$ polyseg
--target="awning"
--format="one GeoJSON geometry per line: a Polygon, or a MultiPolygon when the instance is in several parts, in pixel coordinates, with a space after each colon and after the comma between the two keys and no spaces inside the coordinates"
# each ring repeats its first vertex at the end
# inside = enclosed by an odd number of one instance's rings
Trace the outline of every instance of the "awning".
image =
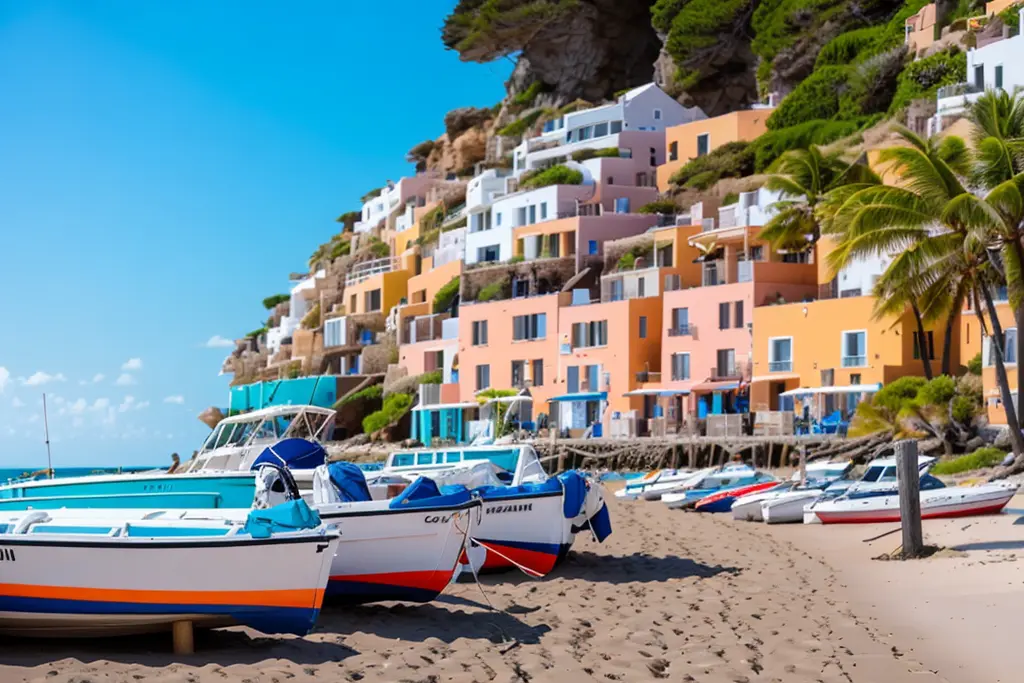
{"type": "Polygon", "coordinates": [[[691,393],[689,389],[669,389],[645,388],[627,392],[622,395],[626,397],[635,396],[645,396],[649,395],[660,396],[687,395],[691,393]]]}
{"type": "Polygon", "coordinates": [[[769,375],[755,376],[751,378],[750,382],[753,383],[767,381],[782,381],[792,379],[799,379],[800,375],[797,373],[773,373],[769,375]]]}
{"type": "Polygon", "coordinates": [[[602,401],[607,399],[607,392],[580,392],[578,393],[572,393],[549,398],[547,402],[567,402],[590,401],[602,401]]]}
{"type": "Polygon", "coordinates": [[[506,396],[491,398],[486,400],[486,404],[497,403],[503,403],[528,402],[533,402],[533,397],[527,394],[518,394],[513,396],[506,396]]]}
{"type": "Polygon", "coordinates": [[[412,408],[412,411],[429,411],[451,409],[479,408],[480,404],[476,402],[462,402],[460,403],[439,404],[425,405],[418,405],[412,408]]]}
{"type": "Polygon", "coordinates": [[[864,392],[869,393],[877,392],[882,386],[881,382],[872,384],[860,384],[840,386],[830,386],[807,388],[803,387],[780,393],[779,396],[783,397],[809,395],[822,394],[841,394],[860,393],[864,392]]]}
{"type": "Polygon", "coordinates": [[[717,392],[735,390],[739,388],[739,382],[735,381],[708,381],[697,385],[692,388],[692,392],[717,392]]]}

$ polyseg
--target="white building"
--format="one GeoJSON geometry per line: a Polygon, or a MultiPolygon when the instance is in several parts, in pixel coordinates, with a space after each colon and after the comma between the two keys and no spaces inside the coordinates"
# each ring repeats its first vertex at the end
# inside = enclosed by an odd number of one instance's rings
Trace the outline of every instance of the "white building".
{"type": "Polygon", "coordinates": [[[439,237],[437,246],[432,253],[433,261],[433,268],[437,268],[450,263],[464,259],[466,248],[466,237],[468,233],[468,228],[461,228],[442,232],[439,237]]]}
{"type": "Polygon", "coordinates": [[[679,125],[706,117],[699,108],[685,108],[655,85],[651,83],[626,92],[613,103],[585,110],[568,113],[546,124],[542,135],[524,140],[513,152],[514,172],[518,175],[525,171],[559,163],[579,150],[620,147],[620,134],[641,131],[663,133],[667,127],[679,125]]]}
{"type": "Polygon", "coordinates": [[[1024,9],[1018,15],[1020,32],[1016,36],[995,41],[978,48],[968,50],[966,57],[967,65],[967,82],[940,88],[937,94],[937,111],[928,124],[928,134],[939,133],[952,120],[963,116],[969,104],[977,100],[985,90],[1000,89],[1012,93],[1018,88],[1024,88],[1024,9]]]}
{"type": "Polygon", "coordinates": [[[326,270],[321,269],[311,276],[300,281],[291,289],[290,294],[289,314],[282,317],[278,326],[267,330],[267,344],[271,357],[279,351],[283,340],[289,338],[299,326],[303,318],[312,307],[310,296],[316,291],[317,281],[326,277],[326,270]]]}
{"type": "Polygon", "coordinates": [[[457,185],[457,181],[446,181],[441,173],[433,172],[426,172],[409,177],[404,177],[396,183],[389,181],[376,196],[363,204],[361,212],[361,219],[354,224],[354,231],[358,233],[367,232],[380,225],[394,211],[404,203],[410,217],[409,206],[420,207],[426,205],[428,192],[434,187],[450,182],[457,185]]]}

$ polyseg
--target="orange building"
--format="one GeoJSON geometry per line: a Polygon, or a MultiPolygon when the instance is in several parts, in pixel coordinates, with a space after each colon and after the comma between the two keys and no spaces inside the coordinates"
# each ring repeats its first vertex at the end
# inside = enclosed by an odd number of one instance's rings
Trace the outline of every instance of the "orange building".
{"type": "Polygon", "coordinates": [[[695,121],[666,129],[667,162],[657,168],[657,187],[662,192],[666,192],[670,187],[669,180],[676,171],[691,160],[708,154],[717,148],[730,142],[754,140],[767,131],[766,121],[774,109],[761,107],[754,109],[738,111],[712,118],[695,121]]]}
{"type": "MultiPolygon", "coordinates": [[[[966,364],[980,353],[982,358],[982,373],[983,395],[988,420],[992,424],[1005,425],[1007,421],[1004,406],[996,379],[996,374],[992,336],[983,336],[980,324],[974,311],[968,310],[963,313],[960,322],[960,361],[966,364]]],[[[997,315],[1005,337],[1003,353],[1009,388],[1017,404],[1018,420],[1022,420],[1019,411],[1017,356],[1016,342],[1017,328],[1013,311],[1006,297],[1006,291],[1001,289],[996,295],[996,307],[997,315]]],[[[986,313],[986,326],[991,333],[991,323],[986,313]]]]}

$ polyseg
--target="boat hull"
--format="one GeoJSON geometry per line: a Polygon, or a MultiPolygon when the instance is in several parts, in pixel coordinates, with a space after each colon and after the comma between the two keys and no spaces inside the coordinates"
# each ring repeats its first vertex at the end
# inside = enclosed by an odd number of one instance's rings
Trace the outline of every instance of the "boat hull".
{"type": "Polygon", "coordinates": [[[729,489],[712,494],[697,501],[694,506],[696,511],[713,513],[722,512],[729,512],[732,508],[733,504],[739,497],[760,492],[778,486],[778,482],[770,481],[729,489]]]}
{"type": "Polygon", "coordinates": [[[809,491],[807,492],[794,492],[789,495],[775,499],[763,501],[761,505],[761,515],[764,522],[768,524],[793,523],[804,521],[804,508],[820,496],[820,491],[809,491]]]}
{"type": "MultiPolygon", "coordinates": [[[[1009,502],[1016,493],[1016,489],[996,485],[979,487],[953,487],[921,492],[921,518],[928,519],[955,518],[999,513],[1009,502]]],[[[811,510],[823,524],[897,522],[901,519],[898,494],[891,494],[841,500],[829,501],[815,505],[811,510]]]]}
{"type": "Polygon", "coordinates": [[[351,604],[388,601],[429,602],[437,597],[451,581],[466,542],[479,516],[479,500],[450,507],[422,508],[407,510],[388,508],[386,500],[379,503],[345,503],[316,506],[324,523],[340,525],[342,534],[327,585],[327,597],[330,601],[351,604]]]}
{"type": "Polygon", "coordinates": [[[41,537],[0,535],[3,573],[0,589],[0,632],[25,636],[102,636],[165,630],[174,622],[186,620],[201,628],[241,624],[269,633],[307,634],[318,617],[338,537],[316,533],[281,534],[264,540],[242,537],[212,541],[199,539],[143,539],[105,538],[89,540],[68,536],[41,537]],[[214,571],[210,568],[232,568],[245,567],[246,571],[214,571]]]}

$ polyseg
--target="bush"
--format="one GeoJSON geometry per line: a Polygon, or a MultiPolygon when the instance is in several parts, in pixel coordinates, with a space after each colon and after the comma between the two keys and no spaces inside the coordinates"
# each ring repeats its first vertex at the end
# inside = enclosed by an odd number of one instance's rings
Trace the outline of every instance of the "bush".
{"type": "Polygon", "coordinates": [[[541,80],[535,80],[523,91],[517,94],[512,100],[512,104],[518,107],[524,108],[533,104],[539,94],[549,89],[541,80]]]}
{"type": "Polygon", "coordinates": [[[623,270],[628,270],[634,268],[636,259],[636,256],[630,251],[623,254],[620,258],[617,265],[618,269],[623,270]]]}
{"type": "Polygon", "coordinates": [[[897,114],[906,108],[915,98],[934,98],[939,87],[959,83],[966,79],[966,55],[955,48],[951,48],[909,64],[898,77],[896,91],[889,108],[890,115],[897,114]]]}
{"type": "Polygon", "coordinates": [[[274,308],[279,304],[290,300],[290,294],[277,294],[266,298],[262,302],[265,309],[269,310],[274,308]]]}
{"type": "Polygon", "coordinates": [[[376,238],[373,238],[368,246],[370,253],[378,258],[382,258],[390,255],[390,248],[388,244],[376,238]]]}
{"type": "Polygon", "coordinates": [[[339,406],[359,401],[380,399],[383,394],[383,386],[380,384],[370,386],[341,398],[336,404],[339,406]]]}
{"type": "Polygon", "coordinates": [[[816,69],[826,66],[839,66],[851,64],[874,52],[874,48],[878,45],[885,29],[885,26],[872,26],[843,33],[835,37],[824,46],[819,53],[815,63],[816,69]]]}
{"type": "MultiPolygon", "coordinates": [[[[741,20],[750,4],[749,0],[657,0],[652,9],[652,23],[657,30],[667,34],[665,49],[682,73],[685,65],[694,56],[696,51],[714,46],[722,33],[731,33],[737,22],[741,20]]],[[[681,81],[693,80],[697,77],[691,73],[688,77],[680,72],[681,81]]]]}
{"type": "Polygon", "coordinates": [[[361,198],[361,203],[365,204],[371,200],[379,195],[384,188],[383,187],[379,187],[366,192],[361,198]]]}
{"type": "Polygon", "coordinates": [[[342,232],[351,232],[354,227],[354,223],[361,219],[361,211],[349,211],[336,218],[336,222],[344,224],[342,232]]]}
{"type": "Polygon", "coordinates": [[[814,120],[787,128],[766,132],[751,145],[754,149],[754,171],[760,173],[766,171],[782,154],[791,149],[805,149],[811,145],[824,145],[853,134],[865,124],[864,120],[852,121],[838,121],[814,120]]]}
{"type": "Polygon", "coordinates": [[[438,289],[434,296],[432,306],[432,313],[438,313],[447,310],[451,305],[459,291],[461,279],[457,276],[438,289]]]}
{"type": "Polygon", "coordinates": [[[620,152],[618,147],[611,147],[600,149],[590,149],[578,150],[572,154],[573,161],[580,162],[593,158],[616,157],[620,157],[620,152]]]}
{"type": "Polygon", "coordinates": [[[512,137],[520,137],[530,129],[537,121],[543,112],[540,110],[536,110],[512,122],[500,129],[497,133],[499,136],[512,137]]]}
{"type": "Polygon", "coordinates": [[[417,379],[419,384],[439,384],[443,383],[443,374],[441,370],[436,370],[420,374],[417,379]]]}
{"type": "Polygon", "coordinates": [[[481,288],[477,295],[477,301],[483,302],[497,299],[502,296],[504,290],[508,283],[508,279],[503,279],[503,280],[489,284],[481,288]]]}
{"type": "Polygon", "coordinates": [[[657,200],[644,205],[638,209],[638,213],[643,214],[658,214],[673,215],[678,212],[678,208],[675,203],[669,200],[657,200]]]}
{"type": "Polygon", "coordinates": [[[997,16],[1004,25],[1010,28],[1011,35],[1016,35],[1019,31],[1019,12],[1021,8],[1019,4],[1014,4],[1000,12],[997,16]]]}
{"type": "Polygon", "coordinates": [[[683,186],[696,189],[706,189],[725,177],[743,177],[754,173],[756,149],[750,142],[735,141],[719,146],[706,155],[690,160],[672,175],[669,182],[677,186],[683,186]]]}
{"type": "Polygon", "coordinates": [[[888,410],[894,415],[898,414],[904,407],[906,403],[915,399],[921,389],[928,381],[922,377],[912,376],[906,376],[896,380],[889,384],[882,387],[874,396],[872,403],[876,406],[888,410]]]}
{"type": "Polygon", "coordinates": [[[385,398],[381,409],[365,417],[362,422],[363,431],[369,435],[394,424],[409,411],[413,400],[411,395],[404,393],[390,394],[385,398]]]}
{"type": "Polygon", "coordinates": [[[952,475],[974,470],[996,466],[1006,457],[1006,453],[998,448],[990,447],[983,447],[970,454],[937,463],[931,470],[932,473],[940,475],[952,475]]]}
{"type": "Polygon", "coordinates": [[[315,329],[320,327],[321,321],[321,312],[319,302],[316,302],[310,309],[301,320],[301,325],[303,329],[315,329]]]}
{"type": "Polygon", "coordinates": [[[519,187],[523,189],[533,189],[553,185],[579,185],[583,183],[583,172],[563,165],[556,165],[527,176],[520,180],[519,187]]]}
{"type": "Polygon", "coordinates": [[[721,206],[727,206],[732,205],[738,203],[739,197],[738,193],[734,192],[730,192],[724,197],[722,201],[721,206]]]}
{"type": "Polygon", "coordinates": [[[514,264],[521,263],[525,261],[525,257],[522,255],[516,255],[507,260],[509,264],[514,264]]]}
{"type": "Polygon", "coordinates": [[[265,335],[268,331],[268,327],[264,326],[250,332],[245,335],[246,338],[250,338],[257,339],[265,335]]]}
{"type": "Polygon", "coordinates": [[[841,97],[850,90],[852,70],[849,66],[827,66],[816,70],[783,99],[778,108],[773,111],[766,123],[769,130],[776,130],[793,126],[817,119],[831,119],[839,114],[841,105],[841,97]]]}
{"type": "Polygon", "coordinates": [[[330,258],[335,259],[350,254],[351,248],[351,244],[347,239],[336,243],[332,248],[330,254],[330,258]]]}
{"type": "Polygon", "coordinates": [[[980,376],[982,373],[982,355],[981,351],[968,361],[967,366],[968,372],[973,375],[980,376]]]}

